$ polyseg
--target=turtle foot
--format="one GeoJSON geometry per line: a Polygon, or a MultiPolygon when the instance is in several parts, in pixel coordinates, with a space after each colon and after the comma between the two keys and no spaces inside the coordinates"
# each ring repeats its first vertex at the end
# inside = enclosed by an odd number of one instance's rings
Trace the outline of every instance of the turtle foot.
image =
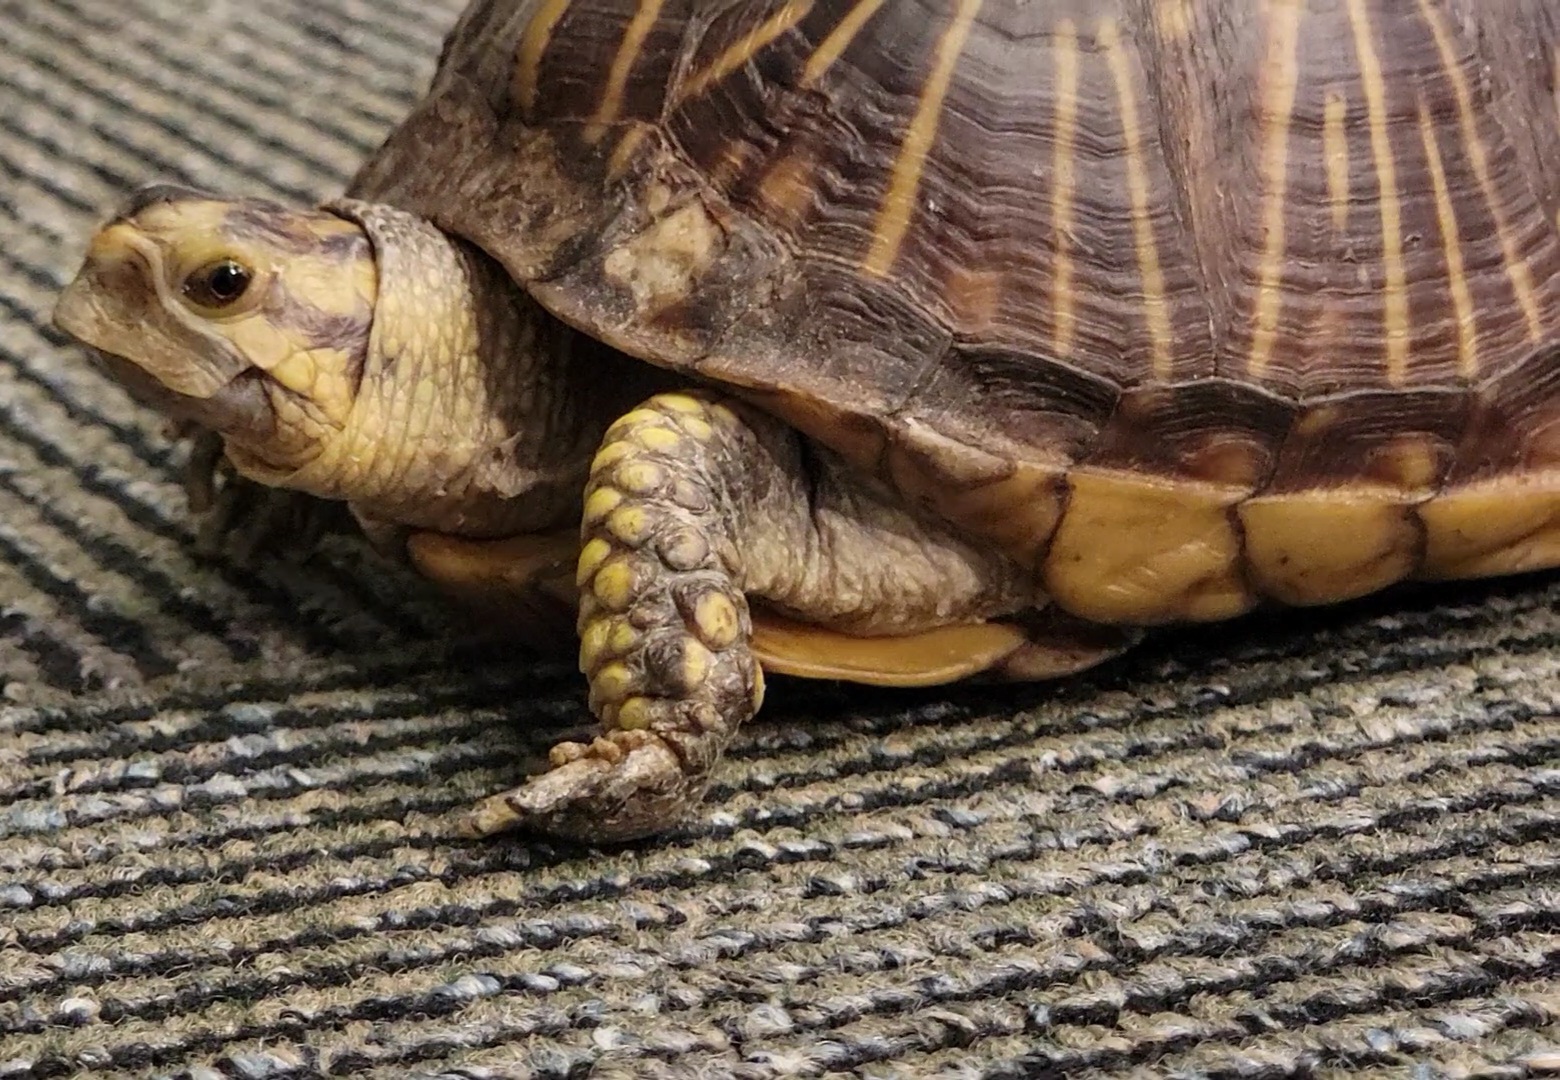
{"type": "Polygon", "coordinates": [[[551,768],[514,790],[486,798],[470,811],[460,827],[465,836],[481,837],[514,830],[540,833],[587,843],[630,841],[659,833],[683,819],[702,798],[707,782],[703,770],[691,770],[667,739],[651,731],[616,731],[604,734],[588,744],[564,743],[552,749],[551,768]]]}

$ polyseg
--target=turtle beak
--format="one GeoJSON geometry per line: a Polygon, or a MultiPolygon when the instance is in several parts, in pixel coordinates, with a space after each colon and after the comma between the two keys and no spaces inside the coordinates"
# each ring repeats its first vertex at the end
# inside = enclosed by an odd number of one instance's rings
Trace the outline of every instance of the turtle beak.
{"type": "Polygon", "coordinates": [[[132,224],[116,219],[94,235],[79,271],[58,297],[51,317],[55,326],[70,338],[121,361],[114,373],[123,379],[128,373],[123,360],[144,371],[171,393],[197,399],[212,398],[247,368],[242,360],[218,350],[189,354],[175,347],[167,335],[179,319],[159,285],[163,255],[157,244],[132,224]]]}
{"type": "Polygon", "coordinates": [[[100,346],[105,336],[107,317],[99,298],[113,290],[115,278],[122,278],[125,268],[120,260],[106,260],[96,257],[98,244],[94,243],[94,249],[58,298],[52,314],[53,325],[68,336],[87,345],[100,346]]]}

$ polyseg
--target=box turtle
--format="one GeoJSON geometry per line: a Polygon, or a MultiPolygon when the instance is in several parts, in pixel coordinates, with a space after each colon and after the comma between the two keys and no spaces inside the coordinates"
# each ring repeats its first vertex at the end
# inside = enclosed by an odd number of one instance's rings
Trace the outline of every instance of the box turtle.
{"type": "Polygon", "coordinates": [[[934,4],[872,0],[476,0],[448,36],[431,87],[335,202],[304,209],[162,185],[138,192],[96,235],[54,318],[139,395],[218,440],[227,467],[249,484],[347,506],[368,534],[465,598],[567,601],[600,737],[555,748],[549,770],[473,809],[469,827],[483,833],[519,826],[597,841],[664,831],[701,798],[724,745],[761,704],[764,671],[896,685],[1056,677],[1120,653],[1147,627],[1234,618],[1263,605],[1317,605],[1359,597],[1402,581],[1503,575],[1560,564],[1560,112],[1556,101],[1560,0],[955,0],[934,4]]]}

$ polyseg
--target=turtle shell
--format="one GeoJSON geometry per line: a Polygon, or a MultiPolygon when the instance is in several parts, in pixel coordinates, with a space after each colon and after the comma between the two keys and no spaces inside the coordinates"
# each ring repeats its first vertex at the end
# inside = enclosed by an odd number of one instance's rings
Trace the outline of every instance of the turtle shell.
{"type": "Polygon", "coordinates": [[[484,247],[556,316],[623,351],[745,395],[916,501],[1032,564],[1058,605],[1086,619],[1125,624],[1227,618],[1265,601],[1308,604],[1348,599],[1408,578],[1478,577],[1560,564],[1560,116],[1555,95],[1560,0],[1162,0],[852,0],[477,0],[450,34],[430,91],[352,183],[351,194],[401,205],[484,247]]]}

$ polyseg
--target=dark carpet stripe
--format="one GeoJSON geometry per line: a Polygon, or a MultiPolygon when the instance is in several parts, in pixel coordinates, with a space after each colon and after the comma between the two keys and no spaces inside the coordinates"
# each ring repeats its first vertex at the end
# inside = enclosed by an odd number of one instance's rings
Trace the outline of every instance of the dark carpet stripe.
{"type": "Polygon", "coordinates": [[[260,89],[259,94],[236,91],[235,84],[217,68],[195,86],[178,76],[181,68],[153,46],[146,49],[124,48],[119,36],[92,32],[66,5],[33,6],[12,26],[23,57],[54,73],[67,64],[73,76],[79,73],[83,84],[95,78],[110,55],[120,64],[115,84],[101,83],[96,93],[133,94],[145,109],[154,109],[169,117],[169,132],[189,139],[188,124],[195,116],[223,130],[228,139],[245,142],[270,156],[278,155],[303,165],[320,176],[343,175],[345,163],[371,149],[372,143],[344,142],[340,132],[321,132],[334,137],[307,139],[308,122],[296,119],[280,97],[260,89]],[[33,52],[28,46],[58,40],[65,48],[33,52]],[[264,117],[273,121],[266,129],[258,124],[264,117]]]}
{"type": "Polygon", "coordinates": [[[284,181],[262,166],[260,153],[251,161],[222,158],[209,151],[190,129],[155,113],[142,114],[122,95],[116,93],[112,81],[95,84],[61,68],[55,59],[29,54],[25,59],[34,70],[21,69],[3,84],[10,100],[31,107],[49,108],[70,115],[71,100],[91,102],[94,112],[109,112],[109,119],[86,122],[80,129],[95,139],[134,154],[139,152],[158,167],[156,175],[165,181],[197,184],[197,178],[167,150],[159,150],[155,143],[141,147],[117,133],[114,125],[152,124],[164,139],[254,186],[303,203],[313,202],[321,192],[340,180],[333,176],[310,189],[284,181]]]}
{"type": "MultiPolygon", "coordinates": [[[[199,43],[187,42],[178,32],[182,21],[163,4],[134,0],[121,5],[113,18],[107,18],[98,4],[59,0],[55,6],[58,17],[49,21],[48,30],[58,33],[62,26],[108,34],[129,32],[150,64],[137,70],[137,75],[200,110],[204,105],[203,88],[214,85],[221,88],[245,115],[252,115],[255,107],[289,116],[296,114],[296,101],[287,96],[284,89],[298,77],[297,60],[329,66],[328,54],[301,57],[280,42],[256,38],[256,46],[245,50],[241,77],[236,77],[223,64],[204,69],[201,86],[155,74],[159,70],[174,71],[200,61],[202,53],[199,43]],[[291,70],[280,65],[292,60],[291,70]]],[[[354,100],[339,96],[330,100],[331,109],[314,113],[307,121],[316,133],[312,146],[294,146],[295,151],[311,152],[323,143],[367,153],[379,142],[377,136],[395,117],[395,103],[387,102],[373,113],[359,108],[354,100]],[[332,114],[336,107],[347,111],[357,123],[344,123],[332,114]]],[[[277,28],[274,22],[260,21],[255,30],[261,33],[277,28]]],[[[410,103],[410,93],[399,104],[410,103]]]]}
{"type": "Polygon", "coordinates": [[[177,669],[175,663],[152,646],[142,625],[136,621],[116,613],[95,608],[89,595],[78,584],[49,566],[40,552],[0,523],[0,557],[33,585],[48,593],[73,614],[77,623],[117,652],[130,658],[145,676],[154,677],[170,674],[177,669]]]}
{"type": "MultiPolygon", "coordinates": [[[[8,609],[0,613],[0,638],[14,641],[34,659],[36,673],[49,685],[74,693],[103,689],[100,678],[88,675],[84,652],[59,639],[56,633],[37,619],[14,609],[8,609]]],[[[0,689],[9,689],[11,684],[0,681],[0,689]]]]}
{"type": "MultiPolygon", "coordinates": [[[[718,833],[698,838],[698,847],[708,848],[712,844],[731,848],[731,853],[724,865],[726,873],[739,873],[751,868],[756,858],[759,864],[776,859],[788,863],[800,860],[826,859],[840,852],[838,846],[817,842],[777,846],[757,841],[742,841],[738,839],[748,830],[724,830],[724,838],[718,833]]],[[[1418,771],[1414,778],[1416,784],[1433,786],[1437,783],[1454,786],[1459,777],[1445,775],[1448,770],[1478,767],[1488,769],[1492,762],[1530,770],[1560,761],[1560,740],[1540,737],[1509,749],[1502,748],[1488,761],[1438,762],[1434,767],[1418,771]]],[[[1308,841],[1316,837],[1336,835],[1337,825],[1324,821],[1308,821],[1285,826],[1281,840],[1272,841],[1286,845],[1308,841]]],[[[1022,776],[987,778],[1027,788],[1037,785],[1039,790],[1055,787],[1068,788],[1078,772],[1087,776],[1091,769],[1074,771],[1062,771],[1037,777],[1025,784],[1022,776]]],[[[297,895],[282,889],[267,905],[286,905],[288,910],[298,912],[333,899],[334,895],[328,888],[308,896],[297,895]]],[[[1310,800],[1318,811],[1328,803],[1350,801],[1361,794],[1354,785],[1333,785],[1310,800]]],[[[835,813],[818,815],[808,823],[814,832],[821,827],[837,830],[845,827],[852,816],[851,812],[839,813],[837,807],[835,813]]],[[[1242,783],[1247,786],[1260,783],[1264,772],[1288,772],[1284,763],[1275,762],[1268,767],[1243,769],[1242,783]]],[[[969,787],[955,782],[946,790],[920,793],[922,803],[927,797],[950,800],[971,794],[969,787]]],[[[475,866],[466,871],[451,870],[438,877],[446,886],[466,883],[465,873],[484,874],[492,869],[475,866]]],[[[848,849],[874,845],[878,839],[867,830],[861,834],[845,833],[852,841],[841,839],[835,842],[848,849]]],[[[1498,789],[1486,789],[1476,796],[1466,795],[1461,797],[1468,808],[1483,806],[1493,799],[1498,803],[1501,797],[1498,789]]],[[[1244,850],[1251,842],[1262,843],[1259,825],[1252,825],[1260,834],[1254,839],[1245,837],[1232,852],[1221,847],[1210,850],[1210,857],[1224,858],[1244,850]]],[[[1065,811],[1077,815],[1080,823],[1072,828],[1086,827],[1091,817],[1099,813],[1099,807],[1087,804],[1065,811]]],[[[244,877],[243,865],[223,868],[207,863],[206,872],[230,879],[244,877]]],[[[213,899],[212,913],[241,902],[247,907],[257,902],[256,897],[240,900],[243,894],[236,892],[231,900],[213,899]]],[[[1540,797],[1534,788],[1521,788],[1508,793],[1509,801],[1514,805],[1540,797]]],[[[1384,748],[1376,745],[1360,746],[1339,760],[1327,763],[1333,769],[1357,755],[1374,753],[1384,748]]],[[[686,843],[659,845],[658,856],[674,858],[679,849],[693,849],[695,844],[686,843]]],[[[701,871],[700,878],[707,886],[721,882],[720,874],[711,863],[701,871]]],[[[29,947],[38,952],[48,952],[73,938],[47,944],[45,939],[29,940],[29,947]]],[[[1067,816],[1059,806],[1051,812],[1058,819],[1053,831],[1066,833],[1067,816]]],[[[888,788],[885,797],[874,801],[876,810],[894,806],[893,788],[888,788]]],[[[664,888],[649,881],[637,883],[630,881],[621,886],[625,890],[664,888]]],[[[966,815],[968,827],[975,828],[984,823],[979,815],[966,815]]],[[[153,924],[141,922],[142,916],[135,916],[136,922],[125,926],[144,930],[153,924]]],[[[1227,828],[1242,825],[1239,814],[1222,822],[1227,828]]],[[[1118,805],[1117,812],[1125,812],[1136,800],[1128,797],[1118,805]]],[[[59,890],[40,886],[33,890],[41,897],[59,890]]],[[[582,881],[571,890],[594,890],[595,885],[582,881]]],[[[985,792],[1000,792],[1002,787],[982,785],[985,792]]],[[[164,917],[158,911],[143,917],[154,920],[164,917]]],[[[1108,769],[1112,762],[1097,762],[1097,766],[1108,769]]],[[[1014,791],[1019,800],[1014,805],[1022,805],[1022,792],[1014,791]]],[[[1195,853],[1187,852],[1182,858],[1195,859],[1195,853]]],[[[1397,824],[1414,818],[1390,819],[1397,824]]],[[[1154,792],[1154,797],[1163,801],[1163,792],[1154,792]]],[[[1034,848],[1020,848],[1034,856],[1034,848]]],[[[924,871],[930,864],[923,862],[919,864],[924,871]]],[[[67,894],[60,899],[68,901],[71,897],[67,894]]],[[[1257,805],[1252,810],[1259,811],[1264,808],[1257,805]]],[[[136,895],[133,889],[125,895],[136,895]]]]}
{"type": "MultiPolygon", "coordinates": [[[[136,497],[126,488],[100,478],[93,468],[72,462],[61,448],[34,434],[22,416],[0,404],[0,434],[23,445],[48,466],[64,468],[77,464],[79,482],[84,490],[113,503],[134,524],[165,539],[192,542],[186,531],[161,515],[152,505],[136,497]]],[[[272,605],[280,618],[284,617],[299,632],[312,637],[312,645],[317,651],[328,652],[342,648],[345,643],[339,635],[339,628],[324,620],[311,619],[311,605],[300,605],[297,598],[277,589],[271,594],[272,605]]],[[[250,592],[271,592],[265,588],[254,588],[259,584],[252,574],[228,567],[223,573],[242,587],[247,586],[250,592]]]]}

